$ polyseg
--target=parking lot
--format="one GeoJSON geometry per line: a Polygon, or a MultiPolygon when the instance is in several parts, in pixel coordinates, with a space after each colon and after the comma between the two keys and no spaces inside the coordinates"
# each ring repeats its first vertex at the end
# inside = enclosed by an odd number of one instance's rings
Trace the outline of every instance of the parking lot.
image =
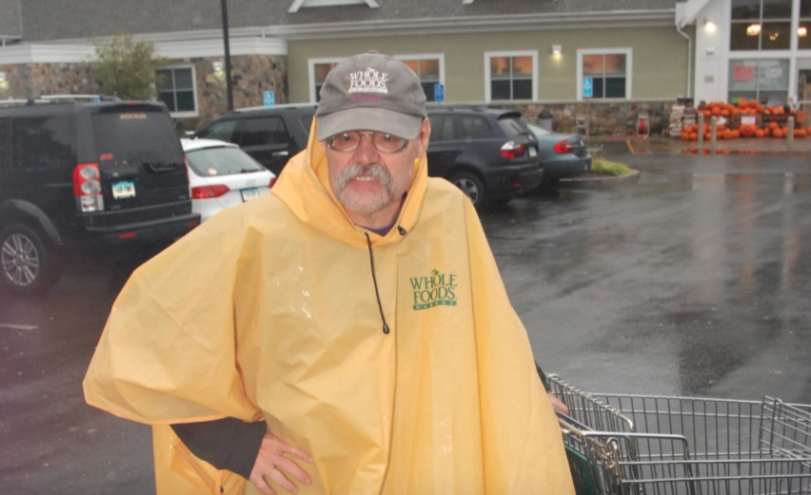
{"type": "MultiPolygon", "coordinates": [[[[537,360],[548,370],[587,390],[760,399],[765,393],[792,402],[811,403],[811,328],[807,303],[811,294],[811,175],[806,154],[737,155],[631,154],[619,147],[608,149],[613,158],[640,170],[639,180],[607,188],[559,189],[513,200],[508,206],[481,213],[484,226],[515,308],[527,328],[537,360]]],[[[114,296],[139,260],[90,259],[74,265],[46,298],[22,300],[3,297],[0,308],[0,470],[5,494],[59,493],[64,494],[153,493],[149,429],[120,420],[84,405],[80,383],[114,296]]]]}

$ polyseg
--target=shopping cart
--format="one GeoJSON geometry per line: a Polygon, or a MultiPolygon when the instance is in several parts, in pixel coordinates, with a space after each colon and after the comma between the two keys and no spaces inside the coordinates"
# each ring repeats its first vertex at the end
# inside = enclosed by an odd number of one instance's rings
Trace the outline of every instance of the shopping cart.
{"type": "Polygon", "coordinates": [[[789,404],[767,396],[761,402],[704,398],[586,393],[565,382],[558,375],[548,375],[549,388],[571,409],[568,415],[559,415],[567,452],[578,495],[768,495],[786,494],[811,495],[811,405],[789,404]]]}

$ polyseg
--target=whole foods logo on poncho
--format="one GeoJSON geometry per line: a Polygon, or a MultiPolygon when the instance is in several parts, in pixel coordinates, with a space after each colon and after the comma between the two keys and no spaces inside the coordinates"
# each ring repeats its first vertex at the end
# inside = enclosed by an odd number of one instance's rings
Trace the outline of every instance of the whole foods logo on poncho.
{"type": "Polygon", "coordinates": [[[456,275],[448,273],[441,273],[436,269],[428,276],[410,278],[413,291],[413,310],[423,310],[438,306],[457,306],[457,300],[455,292],[457,286],[456,275]]]}

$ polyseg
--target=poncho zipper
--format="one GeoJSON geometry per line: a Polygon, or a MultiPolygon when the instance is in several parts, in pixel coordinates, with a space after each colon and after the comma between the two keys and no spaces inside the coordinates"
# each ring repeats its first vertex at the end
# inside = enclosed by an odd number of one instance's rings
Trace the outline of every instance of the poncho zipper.
{"type": "Polygon", "coordinates": [[[385,318],[379,293],[378,284],[377,285],[372,247],[370,238],[368,233],[364,232],[364,234],[367,239],[367,245],[370,257],[371,270],[378,306],[383,325],[382,329],[384,334],[388,334],[390,330],[385,318]]]}

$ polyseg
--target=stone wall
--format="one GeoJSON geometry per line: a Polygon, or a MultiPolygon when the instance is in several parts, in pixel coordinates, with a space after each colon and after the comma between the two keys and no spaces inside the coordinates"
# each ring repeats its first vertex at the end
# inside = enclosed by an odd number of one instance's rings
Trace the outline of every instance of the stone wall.
{"type": "Polygon", "coordinates": [[[37,97],[43,95],[68,94],[94,94],[98,91],[92,67],[88,64],[82,63],[55,63],[51,64],[6,65],[0,66],[0,71],[6,73],[5,80],[0,86],[0,99],[25,99],[37,97]]]}
{"type": "Polygon", "coordinates": [[[588,104],[584,102],[545,104],[534,103],[526,104],[517,104],[511,107],[521,112],[523,121],[537,123],[539,115],[544,109],[551,113],[553,131],[567,133],[580,131],[584,132],[582,128],[586,121],[586,117],[590,114],[589,133],[593,136],[627,136],[636,134],[639,116],[647,113],[650,130],[650,135],[662,135],[667,129],[671,109],[676,102],[599,102],[593,101],[588,104]],[[583,117],[579,122],[583,125],[578,126],[578,117],[583,117]]]}
{"type": "MultiPolygon", "coordinates": [[[[99,90],[92,65],[83,63],[54,63],[50,64],[0,65],[0,71],[5,72],[5,79],[0,85],[0,100],[33,98],[43,95],[66,94],[97,94],[99,90]]],[[[232,89],[234,108],[239,108],[263,105],[265,91],[274,91],[276,104],[288,103],[287,73],[287,60],[285,56],[232,56],[232,89]]],[[[166,65],[194,65],[196,79],[198,116],[194,118],[177,119],[179,130],[196,130],[227,111],[227,101],[224,68],[215,72],[214,63],[221,62],[223,58],[203,58],[174,59],[166,61],[166,65]]]]}
{"type": "MultiPolygon", "coordinates": [[[[276,104],[288,103],[287,77],[287,61],[285,56],[252,55],[231,57],[232,90],[233,104],[235,109],[263,105],[265,91],[274,91],[276,104]]],[[[214,64],[222,62],[221,57],[172,60],[171,65],[193,64],[195,68],[197,91],[198,117],[179,120],[179,129],[192,131],[201,128],[223,113],[227,112],[227,96],[224,67],[216,71],[214,64]]]]}

